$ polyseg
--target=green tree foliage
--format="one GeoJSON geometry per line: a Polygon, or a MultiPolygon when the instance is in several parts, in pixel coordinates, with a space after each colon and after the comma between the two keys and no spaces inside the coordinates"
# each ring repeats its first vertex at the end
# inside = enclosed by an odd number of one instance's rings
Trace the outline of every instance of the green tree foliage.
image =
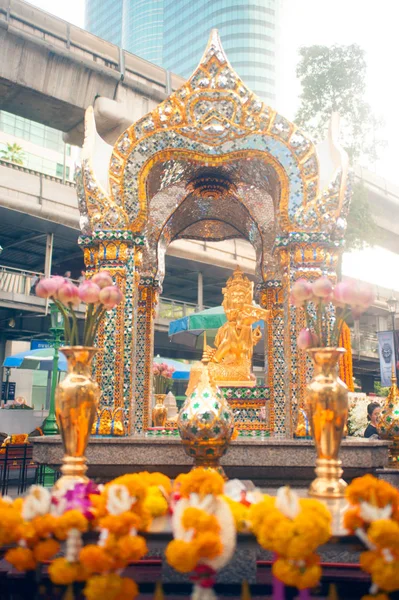
{"type": "Polygon", "coordinates": [[[381,386],[381,382],[377,381],[375,381],[374,384],[374,390],[378,397],[384,397],[388,396],[389,390],[391,388],[387,387],[383,387],[381,386]]]}
{"type": "MultiPolygon", "coordinates": [[[[338,112],[341,117],[341,142],[353,163],[362,158],[375,162],[377,155],[377,150],[383,143],[376,139],[375,132],[380,124],[372,114],[370,106],[364,99],[365,90],[366,64],[364,51],[357,45],[327,47],[317,45],[300,48],[300,59],[297,69],[297,74],[302,86],[301,101],[295,122],[317,141],[326,137],[332,112],[338,112]]],[[[367,191],[362,183],[355,183],[346,236],[346,246],[348,250],[362,248],[377,242],[377,228],[372,218],[367,198],[367,191]]]]}
{"type": "Polygon", "coordinates": [[[24,153],[22,147],[16,143],[11,144],[7,142],[7,150],[0,150],[0,159],[11,162],[20,165],[24,165],[24,153]]]}

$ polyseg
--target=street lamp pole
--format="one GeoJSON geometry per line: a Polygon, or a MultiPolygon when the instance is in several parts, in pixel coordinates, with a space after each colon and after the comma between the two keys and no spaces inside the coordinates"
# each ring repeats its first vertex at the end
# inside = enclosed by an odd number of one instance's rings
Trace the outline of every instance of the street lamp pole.
{"type": "Polygon", "coordinates": [[[63,328],[63,319],[62,315],[58,310],[55,304],[51,304],[50,308],[51,324],[52,326],[49,330],[53,337],[52,345],[54,349],[54,353],[52,373],[51,389],[49,413],[44,422],[42,428],[44,435],[55,435],[59,433],[55,412],[55,394],[57,383],[58,373],[59,351],[62,344],[63,328]]]}
{"type": "Polygon", "coordinates": [[[391,317],[392,322],[393,342],[394,361],[393,363],[392,374],[397,378],[397,364],[398,358],[396,340],[395,318],[396,314],[398,301],[393,295],[387,301],[388,306],[391,317]]]}

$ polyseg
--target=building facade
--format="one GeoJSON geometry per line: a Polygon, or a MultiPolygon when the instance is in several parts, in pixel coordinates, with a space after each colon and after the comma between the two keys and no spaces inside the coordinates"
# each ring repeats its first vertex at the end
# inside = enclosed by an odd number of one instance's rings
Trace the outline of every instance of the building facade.
{"type": "Polygon", "coordinates": [[[92,33],[121,46],[128,51],[165,68],[185,78],[189,77],[196,67],[212,28],[218,28],[225,49],[234,68],[246,84],[260,97],[271,104],[275,102],[275,82],[276,44],[278,21],[278,0],[116,0],[86,0],[86,28],[92,33]]]}
{"type": "Polygon", "coordinates": [[[73,180],[75,164],[78,158],[79,150],[63,142],[62,132],[44,125],[5,111],[0,111],[0,159],[12,162],[16,159],[23,166],[31,170],[51,176],[67,180],[73,180]],[[8,149],[10,145],[17,149],[16,153],[10,153],[8,149]]]}

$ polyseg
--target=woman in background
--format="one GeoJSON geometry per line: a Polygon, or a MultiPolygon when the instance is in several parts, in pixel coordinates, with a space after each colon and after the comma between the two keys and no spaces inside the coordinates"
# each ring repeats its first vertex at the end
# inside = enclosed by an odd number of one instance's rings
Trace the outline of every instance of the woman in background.
{"type": "Polygon", "coordinates": [[[371,402],[367,407],[367,419],[370,421],[364,433],[364,438],[369,438],[373,436],[377,436],[378,438],[377,421],[378,417],[381,412],[381,406],[375,402],[371,402]]]}

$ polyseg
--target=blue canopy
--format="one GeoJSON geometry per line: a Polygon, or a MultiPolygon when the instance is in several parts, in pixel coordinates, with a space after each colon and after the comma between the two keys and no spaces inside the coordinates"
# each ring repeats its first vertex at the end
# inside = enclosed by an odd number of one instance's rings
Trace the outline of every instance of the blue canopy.
{"type": "Polygon", "coordinates": [[[164,358],[158,356],[154,358],[154,363],[160,364],[164,363],[171,367],[175,369],[171,379],[180,380],[188,380],[190,375],[191,365],[175,360],[168,358],[164,358]]]}
{"type": "MultiPolygon", "coordinates": [[[[27,350],[13,355],[6,358],[3,364],[3,367],[24,369],[33,370],[37,370],[52,371],[53,367],[54,353],[54,348],[43,348],[45,349],[27,350]]],[[[67,371],[67,362],[65,356],[61,353],[59,353],[58,371],[67,371]]]]}

